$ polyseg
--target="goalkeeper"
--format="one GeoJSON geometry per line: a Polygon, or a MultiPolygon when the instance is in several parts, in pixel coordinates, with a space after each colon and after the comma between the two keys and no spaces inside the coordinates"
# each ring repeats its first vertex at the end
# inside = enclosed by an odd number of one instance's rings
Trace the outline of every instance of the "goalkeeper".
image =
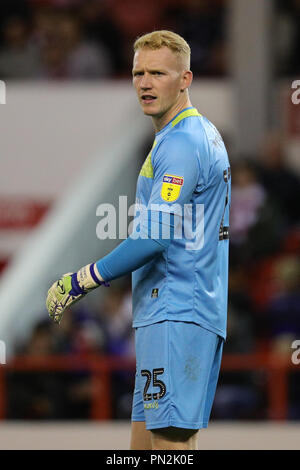
{"type": "Polygon", "coordinates": [[[59,324],[65,309],[94,289],[130,272],[132,277],[133,326],[135,330],[136,358],[136,372],[132,411],[131,446],[132,450],[197,449],[198,429],[207,427],[215,393],[221,361],[223,345],[226,335],[230,189],[230,165],[223,141],[215,126],[192,106],[188,90],[192,82],[190,67],[190,47],[183,38],[171,31],[156,31],[138,38],[134,44],[133,83],[140,104],[144,114],[151,117],[155,131],[154,144],[139,173],[136,192],[136,206],[145,208],[135,220],[136,225],[132,234],[107,256],[82,268],[76,273],[69,273],[53,284],[48,293],[47,306],[50,316],[59,324]]]}

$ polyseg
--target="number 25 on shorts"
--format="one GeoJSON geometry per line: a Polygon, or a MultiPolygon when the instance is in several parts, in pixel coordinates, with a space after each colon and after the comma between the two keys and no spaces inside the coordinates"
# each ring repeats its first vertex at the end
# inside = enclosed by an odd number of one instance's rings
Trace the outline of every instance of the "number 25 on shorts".
{"type": "Polygon", "coordinates": [[[144,401],[149,401],[153,399],[156,400],[162,398],[166,393],[166,386],[164,382],[162,381],[157,379],[157,376],[163,374],[164,372],[164,368],[159,368],[157,369],[153,369],[153,373],[151,373],[151,371],[144,369],[146,370],[141,370],[141,375],[146,378],[146,382],[143,393],[143,397],[144,401]],[[160,391],[157,393],[147,393],[150,385],[151,383],[151,377],[153,380],[153,387],[159,387],[160,391]]]}

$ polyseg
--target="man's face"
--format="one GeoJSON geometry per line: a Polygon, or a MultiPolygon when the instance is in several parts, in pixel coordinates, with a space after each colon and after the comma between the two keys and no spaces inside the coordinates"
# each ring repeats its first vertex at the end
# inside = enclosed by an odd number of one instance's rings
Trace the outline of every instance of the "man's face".
{"type": "Polygon", "coordinates": [[[133,67],[133,84],[136,90],[144,114],[159,118],[171,109],[179,100],[181,94],[180,90],[184,87],[184,78],[183,80],[184,71],[180,61],[175,53],[165,46],[157,50],[152,50],[148,48],[144,48],[137,50],[134,56],[133,67]]]}

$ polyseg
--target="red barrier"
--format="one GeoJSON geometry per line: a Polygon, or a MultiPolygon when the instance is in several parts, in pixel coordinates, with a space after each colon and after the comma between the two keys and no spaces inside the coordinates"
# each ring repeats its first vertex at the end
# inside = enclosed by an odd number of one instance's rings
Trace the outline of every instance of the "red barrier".
{"type": "MultiPolygon", "coordinates": [[[[111,373],[115,371],[130,371],[135,372],[135,360],[116,357],[109,357],[97,355],[90,356],[56,356],[34,357],[26,356],[14,358],[7,365],[0,365],[0,419],[5,419],[6,401],[6,384],[5,375],[7,371],[62,371],[83,370],[91,372],[92,393],[91,420],[110,420],[112,415],[111,392],[111,373]]],[[[283,420],[287,418],[288,400],[288,375],[291,370],[300,370],[300,366],[292,363],[290,358],[268,353],[245,355],[232,355],[224,354],[221,371],[231,371],[260,370],[267,374],[268,417],[272,420],[283,420]]]]}

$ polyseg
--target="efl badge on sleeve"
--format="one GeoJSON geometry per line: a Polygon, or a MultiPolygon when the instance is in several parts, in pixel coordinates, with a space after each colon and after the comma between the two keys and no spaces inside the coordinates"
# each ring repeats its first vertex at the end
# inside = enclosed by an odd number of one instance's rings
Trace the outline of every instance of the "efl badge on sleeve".
{"type": "Polygon", "coordinates": [[[179,195],[180,195],[181,187],[183,186],[184,178],[182,177],[171,175],[165,174],[163,178],[162,188],[161,191],[161,195],[162,199],[168,202],[173,202],[178,199],[179,195]]]}

